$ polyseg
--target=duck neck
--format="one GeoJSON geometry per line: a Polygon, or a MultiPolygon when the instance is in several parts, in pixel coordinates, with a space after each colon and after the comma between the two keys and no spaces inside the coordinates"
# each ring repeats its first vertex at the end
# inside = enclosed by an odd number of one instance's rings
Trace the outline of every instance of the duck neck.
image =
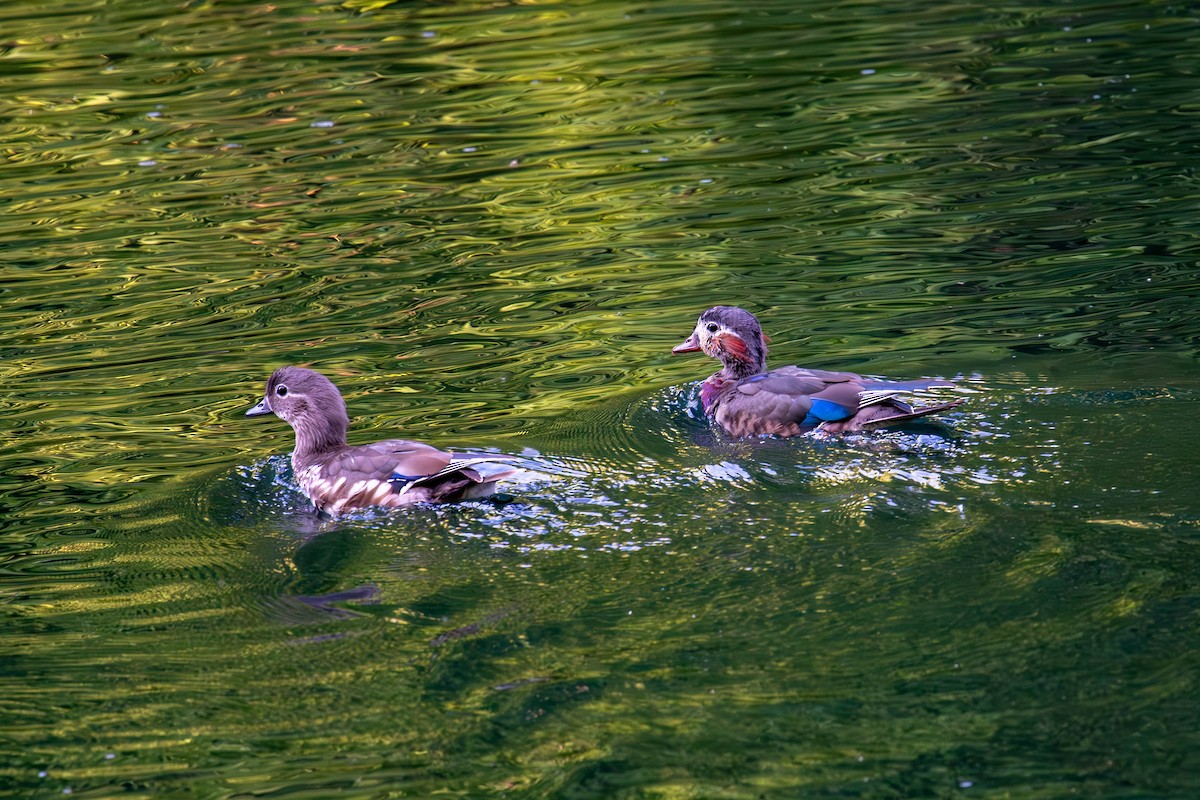
{"type": "Polygon", "coordinates": [[[765,372],[767,347],[761,332],[748,330],[719,335],[716,339],[717,346],[713,354],[722,362],[723,368],[719,374],[726,380],[741,380],[765,372]]]}
{"type": "MultiPolygon", "coordinates": [[[[295,427],[296,443],[292,457],[294,465],[299,469],[326,454],[346,446],[346,433],[348,426],[348,419],[322,419],[313,424],[301,424],[295,427]]],[[[312,422],[305,419],[306,423],[312,422]]]]}
{"type": "Polygon", "coordinates": [[[717,375],[723,381],[737,381],[765,372],[765,358],[760,354],[751,353],[759,357],[750,360],[732,359],[722,361],[724,367],[717,375]]]}

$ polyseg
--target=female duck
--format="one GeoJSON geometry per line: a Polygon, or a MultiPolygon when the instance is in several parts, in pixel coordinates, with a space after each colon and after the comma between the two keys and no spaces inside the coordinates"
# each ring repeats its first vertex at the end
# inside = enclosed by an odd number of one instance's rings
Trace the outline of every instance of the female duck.
{"type": "Polygon", "coordinates": [[[771,434],[789,437],[817,429],[832,432],[861,431],[894,425],[954,408],[962,403],[962,399],[916,408],[896,399],[899,395],[936,388],[954,388],[954,383],[940,380],[922,380],[903,382],[870,379],[850,372],[835,372],[787,366],[766,372],[766,342],[757,319],[749,312],[734,306],[716,306],[702,313],[691,336],[671,351],[676,354],[701,351],[722,362],[723,368],[703,382],[701,400],[705,413],[735,437],[771,434]]]}
{"type": "Polygon", "coordinates": [[[420,442],[396,439],[355,446],[347,445],[348,417],[344,401],[335,385],[319,372],[294,366],[284,366],[270,375],[263,400],[246,412],[246,416],[277,415],[293,427],[297,442],[291,459],[297,483],[318,511],[335,516],[344,511],[372,506],[399,507],[421,502],[450,502],[487,496],[494,492],[495,482],[520,472],[508,456],[473,452],[447,453],[420,442]]]}

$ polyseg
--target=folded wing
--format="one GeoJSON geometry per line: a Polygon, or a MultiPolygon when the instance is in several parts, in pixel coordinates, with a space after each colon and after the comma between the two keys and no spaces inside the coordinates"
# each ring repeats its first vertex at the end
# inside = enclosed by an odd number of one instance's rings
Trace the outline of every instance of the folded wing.
{"type": "Polygon", "coordinates": [[[891,381],[868,379],[854,373],[810,369],[788,366],[748,378],[737,384],[736,390],[723,398],[716,410],[716,420],[734,436],[770,434],[792,436],[819,428],[832,431],[865,430],[899,423],[952,408],[960,404],[961,400],[936,405],[915,408],[899,400],[899,396],[928,389],[954,387],[953,383],[939,380],[891,381]]]}

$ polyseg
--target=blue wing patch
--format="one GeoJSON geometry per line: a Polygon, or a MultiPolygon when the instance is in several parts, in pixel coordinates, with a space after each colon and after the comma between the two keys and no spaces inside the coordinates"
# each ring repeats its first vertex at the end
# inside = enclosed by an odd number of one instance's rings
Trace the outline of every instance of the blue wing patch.
{"type": "Polygon", "coordinates": [[[815,426],[826,421],[836,421],[844,419],[852,415],[852,411],[839,404],[829,400],[820,398],[811,398],[811,407],[802,424],[815,426]]]}

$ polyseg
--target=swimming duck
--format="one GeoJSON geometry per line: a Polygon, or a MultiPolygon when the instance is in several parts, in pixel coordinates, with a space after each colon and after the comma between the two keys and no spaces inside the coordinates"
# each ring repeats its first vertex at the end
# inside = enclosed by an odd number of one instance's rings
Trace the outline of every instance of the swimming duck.
{"type": "Polygon", "coordinates": [[[962,403],[962,399],[916,408],[895,398],[903,394],[937,388],[954,388],[954,383],[942,380],[889,381],[872,379],[848,372],[836,372],[787,366],[766,371],[766,341],[756,316],[740,307],[718,305],[702,313],[691,336],[672,350],[675,354],[701,351],[721,361],[724,367],[705,381],[700,391],[704,412],[734,437],[770,434],[789,437],[818,429],[830,432],[864,431],[899,424],[954,408],[962,403]]]}
{"type": "Polygon", "coordinates": [[[420,442],[395,439],[360,445],[348,445],[346,435],[349,423],[345,403],[336,386],[322,374],[306,368],[286,365],[270,375],[263,400],[246,412],[246,416],[277,415],[293,427],[297,441],[291,459],[297,483],[318,511],[337,517],[340,512],[372,506],[397,507],[423,502],[447,502],[484,497],[494,492],[495,482],[520,472],[509,456],[472,452],[446,452],[420,442]]]}

